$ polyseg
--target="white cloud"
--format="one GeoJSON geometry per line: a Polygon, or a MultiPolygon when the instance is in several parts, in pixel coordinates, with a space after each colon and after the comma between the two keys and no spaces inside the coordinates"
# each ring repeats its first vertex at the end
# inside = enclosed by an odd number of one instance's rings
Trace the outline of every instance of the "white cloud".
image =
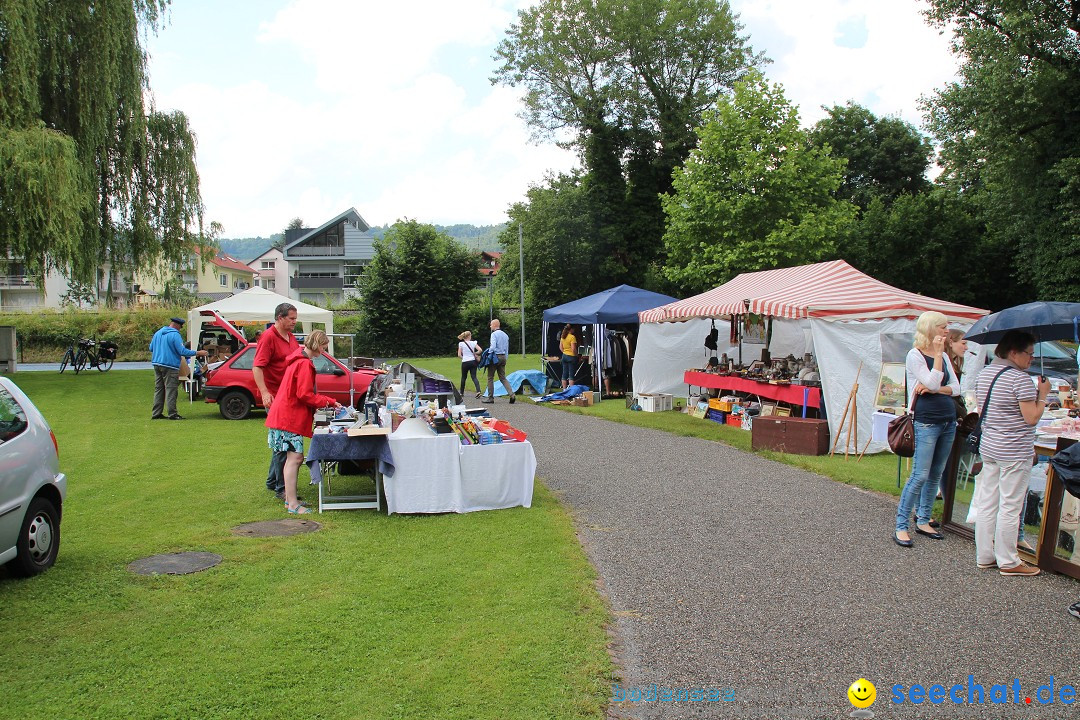
{"type": "Polygon", "coordinates": [[[948,48],[948,39],[926,24],[921,12],[928,6],[923,0],[816,0],[812,3],[798,0],[733,0],[732,8],[740,14],[755,50],[763,51],[775,62],[766,69],[767,77],[784,85],[786,97],[798,106],[803,123],[809,125],[824,116],[821,105],[842,104],[850,100],[866,105],[878,115],[897,115],[919,127],[923,121],[917,105],[920,96],[927,95],[954,77],[957,65],[948,48]],[[867,42],[857,49],[837,46],[838,32],[854,18],[865,18],[867,42]]]}
{"type": "MultiPolygon", "coordinates": [[[[488,86],[494,48],[524,0],[474,0],[373,3],[350,0],[303,0],[252,3],[219,29],[228,42],[201,42],[206,20],[219,7],[206,0],[173,4],[173,22],[154,43],[154,63],[168,80],[159,85],[152,66],[151,77],[159,108],[185,110],[199,139],[198,158],[208,219],[222,221],[227,236],[269,235],[297,216],[314,225],[354,205],[369,222],[383,224],[404,216],[442,224],[502,222],[507,206],[523,198],[529,184],[541,182],[547,170],[565,171],[577,164],[575,156],[550,144],[534,145],[517,113],[521,108],[519,90],[488,86]]],[[[880,115],[897,114],[918,125],[917,98],[944,84],[956,70],[945,39],[923,23],[920,0],[754,0],[733,0],[755,47],[776,61],[765,70],[800,108],[805,125],[823,116],[819,107],[854,99],[880,115]],[[838,47],[847,29],[864,20],[867,42],[859,48],[838,47]]]]}

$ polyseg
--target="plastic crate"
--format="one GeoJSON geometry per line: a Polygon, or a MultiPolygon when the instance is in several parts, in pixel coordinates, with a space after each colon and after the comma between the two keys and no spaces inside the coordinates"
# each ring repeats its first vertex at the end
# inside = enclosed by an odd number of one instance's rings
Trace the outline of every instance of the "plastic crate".
{"type": "Polygon", "coordinates": [[[670,394],[659,393],[655,394],[639,394],[637,400],[643,412],[658,412],[669,411],[673,409],[673,396],[670,394]]]}
{"type": "Polygon", "coordinates": [[[719,410],[711,409],[706,412],[706,419],[707,419],[720,424],[725,424],[728,414],[719,410]]]}
{"type": "Polygon", "coordinates": [[[732,414],[727,416],[726,421],[728,425],[736,427],[742,427],[742,419],[741,415],[732,414]]]}

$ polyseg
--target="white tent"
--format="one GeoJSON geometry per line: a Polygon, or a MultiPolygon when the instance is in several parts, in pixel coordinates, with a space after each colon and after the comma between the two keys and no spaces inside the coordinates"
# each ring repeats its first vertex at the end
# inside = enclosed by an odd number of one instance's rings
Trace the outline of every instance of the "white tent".
{"type": "MultiPolygon", "coordinates": [[[[719,320],[746,313],[772,317],[773,331],[769,348],[773,358],[813,352],[817,358],[832,437],[838,437],[844,408],[858,376],[857,421],[859,440],[871,438],[872,417],[885,344],[890,344],[890,362],[896,359],[891,348],[899,347],[900,361],[911,345],[916,317],[927,309],[942,312],[954,326],[966,327],[987,311],[899,290],[862,273],[841,260],[791,268],[745,273],[706,293],[640,313],[641,322],[633,378],[635,392],[686,393],[683,372],[688,368],[702,366],[703,341],[713,319],[721,333],[719,351],[737,358],[738,348],[726,348],[728,323],[719,320]]],[[[756,360],[763,346],[744,343],[743,361],[756,360]]],[[[866,450],[872,453],[887,449],[884,442],[871,442],[866,450]]]]}
{"type": "Polygon", "coordinates": [[[297,317],[305,333],[309,331],[311,323],[320,323],[325,325],[325,331],[328,335],[333,333],[333,312],[295,300],[260,287],[254,287],[219,301],[192,309],[188,314],[188,336],[192,348],[197,348],[197,343],[204,321],[212,321],[212,317],[201,315],[203,310],[214,310],[228,321],[251,321],[272,323],[275,319],[274,315],[275,309],[280,303],[289,303],[297,308],[297,317]]]}

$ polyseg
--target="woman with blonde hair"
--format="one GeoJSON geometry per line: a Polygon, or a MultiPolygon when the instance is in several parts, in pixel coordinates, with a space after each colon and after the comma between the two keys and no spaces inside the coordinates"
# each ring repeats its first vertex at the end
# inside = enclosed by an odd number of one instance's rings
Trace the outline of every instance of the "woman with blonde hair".
{"type": "Polygon", "coordinates": [[[917,320],[914,346],[907,355],[906,367],[909,392],[908,405],[914,416],[915,448],[912,470],[899,501],[893,538],[897,545],[910,548],[914,544],[909,531],[911,511],[916,510],[916,533],[938,541],[945,537],[930,525],[934,500],[951,451],[956,431],[957,410],[952,398],[960,393],[958,377],[946,356],[947,318],[939,312],[924,312],[917,320]]]}
{"type": "Polygon", "coordinates": [[[312,512],[299,503],[296,489],[299,469],[304,457],[303,437],[312,437],[313,415],[317,408],[331,406],[337,409],[342,406],[331,397],[317,394],[315,390],[316,374],[313,359],[325,353],[329,345],[329,339],[323,330],[314,330],[306,338],[303,345],[289,356],[281,383],[268,412],[265,424],[269,429],[268,444],[274,452],[287,452],[284,469],[286,508],[290,514],[306,514],[312,512]]]}
{"type": "Polygon", "coordinates": [[[457,354],[461,361],[460,393],[464,396],[467,375],[471,375],[477,398],[481,397],[482,392],[477,378],[477,368],[482,349],[479,344],[473,341],[471,331],[467,330],[457,336],[459,340],[457,354]]]}

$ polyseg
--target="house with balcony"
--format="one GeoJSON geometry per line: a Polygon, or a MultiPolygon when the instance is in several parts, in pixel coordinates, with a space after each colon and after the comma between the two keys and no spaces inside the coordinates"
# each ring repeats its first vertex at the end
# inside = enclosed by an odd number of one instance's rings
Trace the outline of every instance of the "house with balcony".
{"type": "Polygon", "coordinates": [[[283,250],[271,247],[246,264],[256,275],[255,285],[284,295],[288,294],[289,280],[289,264],[285,261],[283,250]]]}
{"type": "MultiPolygon", "coordinates": [[[[30,275],[21,259],[13,259],[8,262],[0,274],[0,311],[28,312],[44,309],[57,309],[62,307],[62,300],[72,287],[71,281],[56,269],[50,270],[40,287],[35,283],[35,279],[30,275]]],[[[92,299],[87,299],[90,305],[124,306],[128,303],[133,286],[129,275],[105,261],[98,269],[96,278],[87,288],[92,299]]]]}
{"type": "Polygon", "coordinates": [[[180,269],[180,277],[184,288],[201,298],[217,300],[241,292],[254,286],[256,273],[249,266],[237,259],[223,252],[218,252],[204,262],[197,249],[180,269]]]}
{"type": "MultiPolygon", "coordinates": [[[[316,228],[306,228],[286,231],[283,258],[288,263],[289,279],[288,296],[293,299],[323,306],[328,303],[339,303],[357,294],[354,284],[374,257],[374,236],[369,225],[353,207],[316,228]]],[[[286,294],[281,288],[278,293],[286,294]]]]}

